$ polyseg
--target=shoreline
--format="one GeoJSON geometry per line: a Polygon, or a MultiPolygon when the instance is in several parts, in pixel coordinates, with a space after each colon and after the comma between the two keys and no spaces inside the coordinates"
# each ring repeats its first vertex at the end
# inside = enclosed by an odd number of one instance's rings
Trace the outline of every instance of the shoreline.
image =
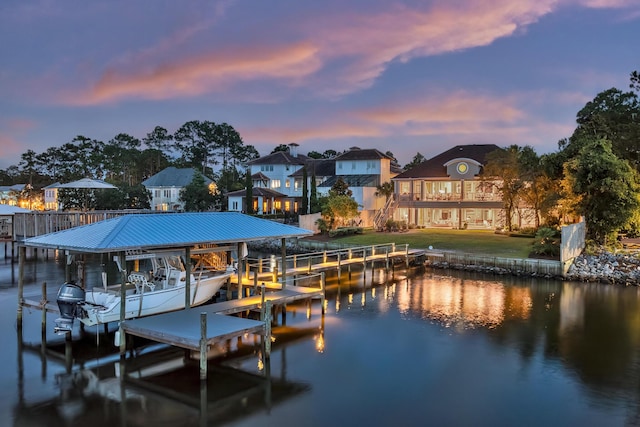
{"type": "MultiPolygon", "coordinates": [[[[427,256],[424,263],[426,267],[480,272],[488,274],[505,275],[551,279],[562,281],[569,281],[636,286],[640,286],[640,258],[626,253],[613,253],[603,251],[595,255],[582,254],[574,259],[565,275],[538,271],[528,271],[522,268],[508,268],[492,265],[484,265],[480,263],[464,264],[452,262],[430,260],[427,256]]],[[[248,246],[254,250],[264,252],[280,253],[281,249],[280,241],[260,241],[248,246]]],[[[292,254],[313,252],[313,248],[305,247],[297,242],[293,243],[287,242],[287,252],[292,254]]],[[[536,262],[555,261],[559,264],[560,260],[554,260],[531,258],[511,258],[515,260],[525,261],[530,260],[534,266],[536,262]]],[[[447,252],[463,254],[462,251],[438,251],[442,253],[447,252]]],[[[426,248],[416,248],[428,251],[433,251],[426,248]]],[[[473,254],[479,258],[483,257],[478,254],[473,254]]]]}

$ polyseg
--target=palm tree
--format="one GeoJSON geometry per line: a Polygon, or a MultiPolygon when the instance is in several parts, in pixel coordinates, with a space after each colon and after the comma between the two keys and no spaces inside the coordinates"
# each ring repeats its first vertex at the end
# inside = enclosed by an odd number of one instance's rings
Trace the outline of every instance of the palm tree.
{"type": "Polygon", "coordinates": [[[394,194],[394,185],[390,182],[388,181],[386,182],[376,186],[376,190],[375,195],[376,197],[380,197],[384,196],[386,201],[388,201],[390,197],[394,194]]]}

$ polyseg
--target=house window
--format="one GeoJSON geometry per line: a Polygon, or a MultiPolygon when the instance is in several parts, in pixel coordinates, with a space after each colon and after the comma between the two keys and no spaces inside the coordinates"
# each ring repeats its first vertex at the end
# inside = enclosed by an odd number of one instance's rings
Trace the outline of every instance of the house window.
{"type": "Polygon", "coordinates": [[[237,212],[238,208],[238,203],[237,201],[233,201],[232,204],[232,210],[236,210],[237,212]]]}
{"type": "Polygon", "coordinates": [[[420,181],[414,181],[413,186],[413,191],[415,198],[415,200],[420,200],[421,194],[421,188],[422,182],[420,181]]]}
{"type": "Polygon", "coordinates": [[[288,179],[286,180],[285,181],[285,186],[286,188],[290,188],[290,180],[288,179]]]}
{"type": "Polygon", "coordinates": [[[356,162],[352,162],[352,168],[350,169],[355,170],[356,168],[356,162]]]}
{"type": "Polygon", "coordinates": [[[154,190],[154,197],[156,198],[160,198],[161,194],[161,191],[159,190],[154,190]]]}
{"type": "Polygon", "coordinates": [[[163,197],[168,198],[172,197],[171,196],[171,191],[170,189],[167,189],[163,190],[163,197]]]}
{"type": "Polygon", "coordinates": [[[281,186],[281,180],[277,179],[273,179],[272,181],[271,179],[271,188],[280,188],[281,186]]]}
{"type": "Polygon", "coordinates": [[[274,203],[274,206],[276,210],[281,210],[281,202],[280,200],[276,200],[274,203]]]}
{"type": "Polygon", "coordinates": [[[409,194],[410,192],[410,182],[400,182],[400,193],[404,195],[409,194]]]}
{"type": "Polygon", "coordinates": [[[338,162],[338,169],[340,169],[341,171],[342,167],[342,163],[340,162],[338,162]]]}
{"type": "Polygon", "coordinates": [[[273,165],[261,165],[261,171],[265,172],[266,171],[273,171],[273,165]]]}
{"type": "Polygon", "coordinates": [[[290,211],[290,201],[285,201],[285,211],[288,211],[286,212],[290,211]]]}
{"type": "Polygon", "coordinates": [[[297,191],[300,187],[301,185],[301,181],[299,180],[294,180],[294,189],[297,191]]]}

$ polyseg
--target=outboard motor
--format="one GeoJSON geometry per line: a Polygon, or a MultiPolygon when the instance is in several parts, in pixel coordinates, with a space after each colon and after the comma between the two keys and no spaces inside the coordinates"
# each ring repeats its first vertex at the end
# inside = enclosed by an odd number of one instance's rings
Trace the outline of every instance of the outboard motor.
{"type": "Polygon", "coordinates": [[[57,295],[57,304],[62,317],[55,320],[56,325],[54,329],[55,333],[61,334],[67,332],[71,332],[74,319],[81,314],[80,304],[84,303],[85,299],[85,291],[79,286],[73,283],[64,283],[60,288],[57,295]]]}

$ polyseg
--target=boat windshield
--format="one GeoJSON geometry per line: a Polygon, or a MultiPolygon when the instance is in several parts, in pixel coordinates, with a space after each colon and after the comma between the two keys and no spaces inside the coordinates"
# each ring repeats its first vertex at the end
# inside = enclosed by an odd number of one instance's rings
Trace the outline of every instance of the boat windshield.
{"type": "Polygon", "coordinates": [[[184,269],[180,256],[172,256],[167,258],[167,263],[170,267],[181,271],[184,270],[184,269]]]}

